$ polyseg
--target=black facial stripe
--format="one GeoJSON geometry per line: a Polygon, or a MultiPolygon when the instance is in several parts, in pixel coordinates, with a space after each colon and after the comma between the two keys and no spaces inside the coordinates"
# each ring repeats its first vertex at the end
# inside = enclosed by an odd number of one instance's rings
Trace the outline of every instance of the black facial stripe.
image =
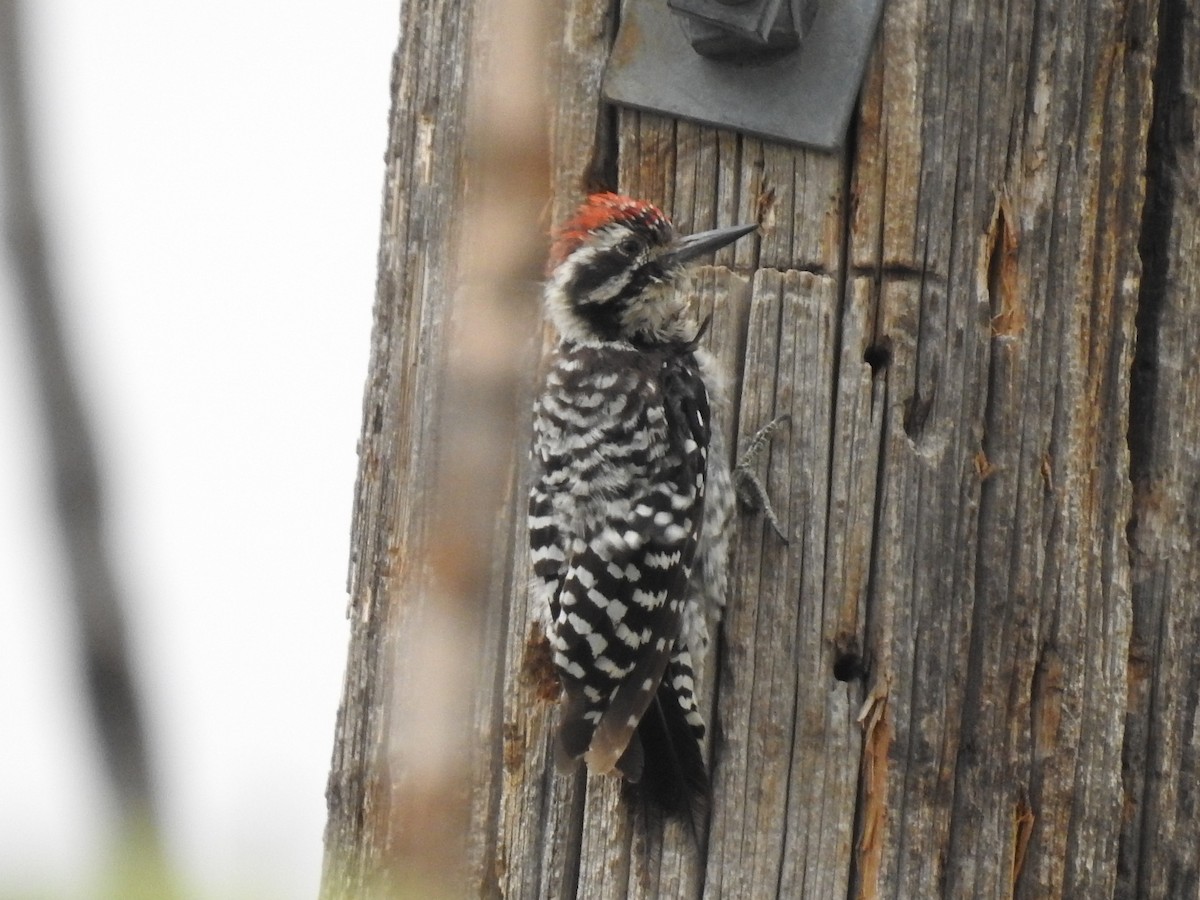
{"type": "Polygon", "coordinates": [[[601,340],[617,340],[620,335],[620,315],[624,307],[624,301],[617,300],[613,302],[582,304],[575,304],[575,313],[587,326],[588,330],[597,338],[601,340]]]}
{"type": "Polygon", "coordinates": [[[615,299],[624,306],[626,301],[640,297],[654,281],[660,281],[665,280],[662,267],[656,262],[649,262],[636,270],[615,299]]]}
{"type": "Polygon", "coordinates": [[[591,292],[618,275],[630,265],[630,260],[615,249],[595,256],[584,265],[577,269],[572,284],[567,288],[570,294],[581,299],[586,298],[591,292]]]}

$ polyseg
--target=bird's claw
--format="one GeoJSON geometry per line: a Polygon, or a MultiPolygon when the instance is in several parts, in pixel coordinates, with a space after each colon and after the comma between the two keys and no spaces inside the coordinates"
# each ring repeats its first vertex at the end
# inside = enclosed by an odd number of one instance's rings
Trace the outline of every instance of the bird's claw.
{"type": "Polygon", "coordinates": [[[736,494],[743,508],[755,512],[762,511],[769,525],[785,544],[790,543],[780,524],[761,479],[751,468],[752,463],[769,443],[774,432],[783,425],[790,424],[791,418],[787,413],[775,418],[758,430],[748,443],[733,470],[733,480],[736,494]]]}

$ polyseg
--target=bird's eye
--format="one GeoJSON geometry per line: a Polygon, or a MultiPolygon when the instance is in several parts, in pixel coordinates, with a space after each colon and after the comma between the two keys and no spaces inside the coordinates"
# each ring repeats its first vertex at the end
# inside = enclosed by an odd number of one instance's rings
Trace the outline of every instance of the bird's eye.
{"type": "Polygon", "coordinates": [[[631,237],[623,240],[618,244],[618,248],[621,253],[628,256],[634,256],[640,251],[641,247],[640,242],[631,237]]]}

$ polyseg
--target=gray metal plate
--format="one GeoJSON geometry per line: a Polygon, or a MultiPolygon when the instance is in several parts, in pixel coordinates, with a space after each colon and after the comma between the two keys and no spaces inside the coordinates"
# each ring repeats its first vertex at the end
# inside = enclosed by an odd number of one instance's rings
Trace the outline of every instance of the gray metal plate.
{"type": "Polygon", "coordinates": [[[603,95],[613,103],[660,112],[778,140],[833,151],[841,148],[872,45],[883,0],[821,0],[811,29],[796,52],[764,64],[741,65],[707,59],[693,50],[676,15],[669,10],[666,0],[625,0],[621,25],[603,81],[603,95]]]}

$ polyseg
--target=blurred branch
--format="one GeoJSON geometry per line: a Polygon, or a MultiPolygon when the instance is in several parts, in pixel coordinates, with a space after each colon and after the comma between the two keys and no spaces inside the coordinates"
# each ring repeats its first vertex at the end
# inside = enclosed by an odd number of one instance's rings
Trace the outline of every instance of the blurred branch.
{"type": "Polygon", "coordinates": [[[152,786],[141,711],[129,659],[120,590],[108,553],[100,476],[93,441],[64,338],[57,293],[49,260],[45,225],[39,203],[29,124],[19,5],[15,0],[0,0],[0,110],[5,229],[18,288],[17,293],[27,324],[30,353],[35,369],[35,385],[49,457],[58,522],[61,529],[73,616],[79,625],[87,697],[96,723],[106,765],[126,822],[135,825],[143,842],[154,825],[152,786]]]}

